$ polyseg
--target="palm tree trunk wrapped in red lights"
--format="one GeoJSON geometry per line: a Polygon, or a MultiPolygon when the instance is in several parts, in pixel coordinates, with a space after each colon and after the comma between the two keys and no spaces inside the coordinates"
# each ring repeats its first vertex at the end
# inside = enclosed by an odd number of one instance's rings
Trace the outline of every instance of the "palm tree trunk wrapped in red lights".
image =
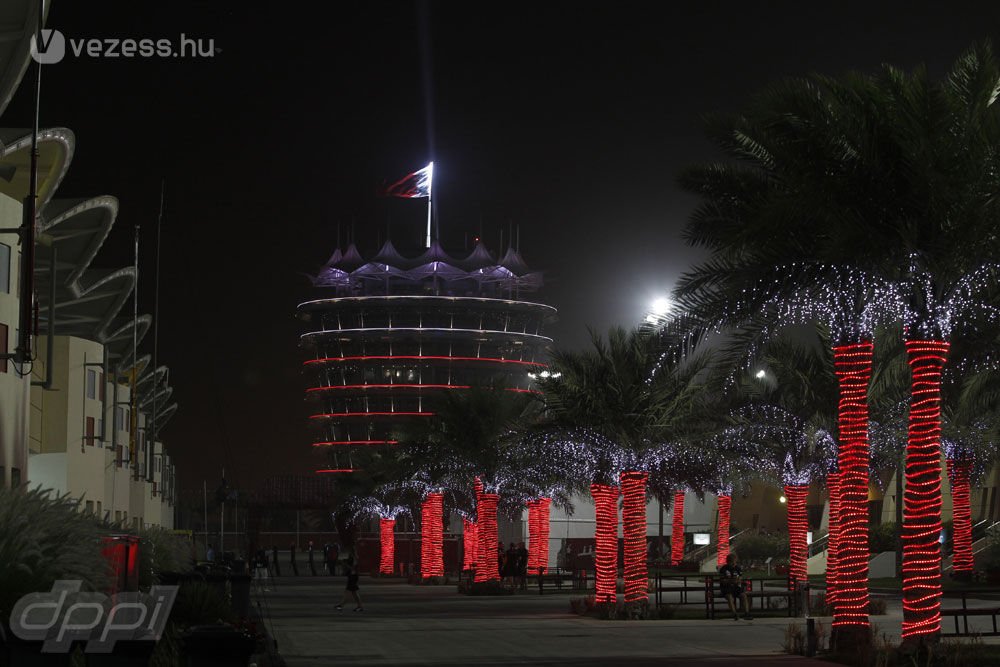
{"type": "Polygon", "coordinates": [[[825,581],[826,588],[825,597],[827,606],[833,607],[836,596],[838,557],[840,496],[839,472],[830,472],[827,477],[827,485],[829,496],[828,532],[827,545],[827,557],[825,581]]]}
{"type": "Polygon", "coordinates": [[[479,494],[479,498],[477,506],[477,531],[478,535],[477,558],[477,565],[475,575],[475,582],[499,581],[497,510],[499,499],[499,494],[483,492],[479,494]]]}
{"type": "Polygon", "coordinates": [[[543,570],[547,569],[549,552],[549,533],[551,498],[543,497],[528,502],[529,518],[529,551],[528,572],[532,574],[540,574],[543,570]]]}
{"type": "Polygon", "coordinates": [[[833,347],[834,367],[839,386],[838,420],[839,432],[838,460],[839,480],[839,526],[837,546],[836,591],[833,626],[845,629],[849,626],[869,626],[868,564],[869,560],[869,531],[868,490],[870,453],[868,438],[868,389],[871,376],[873,344],[869,341],[833,347]]]}
{"type": "Polygon", "coordinates": [[[619,489],[613,486],[594,483],[590,488],[595,507],[596,522],[595,537],[595,568],[596,572],[595,589],[595,598],[597,603],[615,603],[617,599],[617,589],[618,521],[617,504],[619,489]]]}
{"type": "Polygon", "coordinates": [[[974,563],[972,545],[972,528],[970,495],[971,491],[971,462],[967,460],[961,460],[947,459],[947,468],[951,484],[953,507],[953,559],[952,564],[954,572],[957,577],[968,577],[973,573],[974,563]]]}
{"type": "Polygon", "coordinates": [[[426,578],[444,576],[443,552],[443,493],[434,492],[426,495],[421,508],[421,577],[426,578]]]}
{"type": "Polygon", "coordinates": [[[621,473],[622,517],[624,544],[624,573],[625,603],[632,603],[648,600],[646,495],[647,472],[629,471],[621,473]]]}
{"type": "Polygon", "coordinates": [[[677,566],[683,561],[684,555],[685,538],[684,529],[684,507],[685,491],[676,491],[674,494],[672,524],[671,543],[671,566],[677,566]]]}
{"type": "Polygon", "coordinates": [[[730,551],[730,541],[731,507],[732,500],[731,495],[722,494],[718,496],[718,514],[717,537],[718,548],[717,559],[717,566],[722,567],[725,563],[730,551]]]}
{"type": "Polygon", "coordinates": [[[475,569],[477,561],[477,545],[478,547],[477,523],[467,518],[463,517],[463,571],[469,571],[475,569]]]}
{"type": "Polygon", "coordinates": [[[807,580],[807,570],[808,548],[807,540],[808,524],[806,506],[808,491],[808,485],[785,485],[784,490],[786,501],[790,556],[789,577],[797,589],[799,583],[807,580]]]}
{"type": "Polygon", "coordinates": [[[380,518],[380,574],[386,575],[390,575],[394,574],[394,532],[396,520],[393,518],[380,518]]]}
{"type": "Polygon", "coordinates": [[[941,530],[941,480],[940,469],[941,395],[940,390],[942,370],[946,362],[949,344],[942,341],[922,341],[908,340],[906,346],[912,377],[912,386],[909,417],[902,532],[903,550],[902,574],[903,578],[903,613],[902,635],[904,640],[935,639],[940,633],[941,559],[939,538],[941,530]]]}

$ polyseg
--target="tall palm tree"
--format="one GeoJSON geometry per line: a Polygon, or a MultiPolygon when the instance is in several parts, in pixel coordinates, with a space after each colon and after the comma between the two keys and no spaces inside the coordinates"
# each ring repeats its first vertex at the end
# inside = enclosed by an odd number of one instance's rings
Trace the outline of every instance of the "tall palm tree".
{"type": "Polygon", "coordinates": [[[698,377],[707,362],[703,356],[683,357],[687,339],[680,323],[665,328],[636,330],[611,329],[606,340],[592,333],[592,348],[582,352],[556,351],[552,365],[554,375],[542,383],[552,430],[581,434],[588,446],[590,489],[597,513],[596,544],[597,593],[602,602],[614,601],[616,595],[617,561],[617,500],[620,492],[623,499],[626,603],[640,603],[647,599],[646,512],[649,453],[669,438],[665,435],[679,429],[700,395],[698,377]]]}
{"type": "Polygon", "coordinates": [[[484,488],[477,496],[477,559],[476,581],[491,581],[499,578],[497,558],[498,553],[497,510],[502,490],[508,486],[514,486],[535,461],[521,442],[519,431],[531,421],[538,404],[532,395],[505,391],[501,385],[486,387],[476,387],[445,395],[437,407],[435,419],[426,422],[416,430],[402,433],[399,437],[406,457],[417,467],[432,470],[432,476],[444,486],[467,487],[476,479],[484,488]]]}
{"type": "MultiPolygon", "coordinates": [[[[765,301],[783,291],[757,279],[772,269],[761,263],[781,251],[818,275],[828,263],[850,264],[877,278],[867,284],[896,287],[881,312],[899,311],[906,324],[908,353],[913,379],[907,454],[907,487],[904,496],[904,637],[909,641],[935,640],[940,630],[940,554],[935,535],[940,524],[940,378],[957,315],[981,305],[982,292],[995,286],[996,235],[990,229],[996,219],[1000,181],[1000,125],[997,108],[1000,72],[988,46],[977,47],[961,57],[944,81],[932,82],[922,68],[909,75],[887,66],[873,78],[852,75],[835,80],[819,77],[791,83],[764,99],[747,121],[739,119],[722,127],[723,146],[752,166],[723,173],[694,172],[688,182],[713,203],[695,221],[707,224],[692,239],[709,239],[716,250],[715,264],[687,283],[690,292],[759,288],[765,301]],[[784,229],[774,248],[761,251],[752,234],[784,229]]],[[[867,455],[865,391],[871,371],[870,325],[860,317],[854,330],[862,334],[838,350],[843,407],[840,430],[842,513],[855,518],[844,523],[842,539],[847,539],[845,590],[859,586],[851,543],[866,560],[851,524],[863,527],[861,471],[867,455]]],[[[861,604],[866,596],[838,595],[835,625],[868,624],[861,604]]],[[[845,309],[848,323],[863,311],[845,309]]],[[[796,290],[807,284],[798,278],[796,290]]]]}

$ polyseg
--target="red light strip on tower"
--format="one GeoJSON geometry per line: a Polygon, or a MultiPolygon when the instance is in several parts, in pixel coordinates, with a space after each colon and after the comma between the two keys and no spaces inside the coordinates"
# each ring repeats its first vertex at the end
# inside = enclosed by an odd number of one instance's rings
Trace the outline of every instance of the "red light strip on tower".
{"type": "Polygon", "coordinates": [[[478,536],[477,559],[477,566],[475,577],[475,582],[482,582],[499,580],[497,514],[499,495],[492,493],[479,493],[477,512],[478,536]]]}
{"type": "Polygon", "coordinates": [[[539,501],[537,499],[527,501],[529,542],[528,547],[529,553],[527,570],[529,574],[538,574],[538,557],[539,527],[538,523],[539,519],[539,501]]]}
{"type": "Polygon", "coordinates": [[[833,607],[837,592],[838,548],[840,519],[839,515],[840,509],[840,476],[838,472],[830,472],[827,477],[827,484],[829,496],[828,534],[827,549],[827,562],[825,579],[826,587],[825,599],[828,606],[833,607]]]}
{"type": "Polygon", "coordinates": [[[902,532],[903,550],[902,574],[903,578],[903,613],[902,638],[928,634],[934,635],[940,632],[941,558],[939,539],[941,528],[941,484],[940,465],[941,397],[940,393],[941,375],[946,362],[949,344],[942,341],[907,341],[906,346],[912,377],[912,385],[909,416],[902,532]]]}
{"type": "Polygon", "coordinates": [[[303,365],[309,365],[328,362],[362,361],[377,360],[414,360],[418,361],[427,360],[463,361],[522,365],[547,368],[547,364],[536,362],[509,359],[486,357],[462,357],[442,355],[364,355],[362,356],[332,357],[327,357],[305,361],[303,365]]]}
{"type": "Polygon", "coordinates": [[[421,507],[421,575],[424,579],[444,576],[443,553],[443,493],[427,493],[421,507]]]}
{"type": "Polygon", "coordinates": [[[867,396],[872,367],[872,342],[860,343],[833,347],[834,367],[839,387],[838,417],[839,437],[838,450],[839,490],[840,500],[836,592],[833,626],[869,626],[869,597],[868,580],[869,540],[868,482],[869,478],[868,403],[867,396]]]}
{"type": "Polygon", "coordinates": [[[386,575],[390,575],[394,574],[394,537],[395,519],[389,518],[380,518],[380,543],[381,547],[380,558],[380,574],[386,575]]]}
{"type": "Polygon", "coordinates": [[[808,485],[785,485],[784,490],[786,499],[787,517],[787,525],[789,538],[790,554],[789,575],[792,582],[801,582],[807,579],[808,546],[807,541],[808,525],[806,509],[806,501],[808,493],[808,485]]]}
{"type": "Polygon", "coordinates": [[[674,496],[672,523],[671,546],[671,566],[677,566],[682,562],[684,555],[685,538],[684,533],[684,515],[685,491],[675,491],[674,496]]]}
{"type": "Polygon", "coordinates": [[[326,474],[347,473],[360,472],[360,469],[348,468],[337,468],[335,469],[319,469],[314,472],[317,474],[326,474]]]}
{"type": "Polygon", "coordinates": [[[430,384],[354,384],[350,385],[340,385],[316,387],[307,388],[307,392],[347,390],[388,389],[469,389],[470,385],[430,384]]]}
{"type": "Polygon", "coordinates": [[[951,481],[951,489],[953,504],[953,559],[952,564],[955,574],[971,574],[974,568],[974,559],[972,547],[971,488],[971,462],[963,460],[955,461],[948,458],[947,465],[948,474],[951,481]]]}
{"type": "Polygon", "coordinates": [[[720,495],[718,498],[718,515],[717,538],[718,545],[717,558],[717,566],[722,567],[725,563],[730,551],[730,541],[731,507],[732,499],[730,495],[720,495]]]}
{"type": "Polygon", "coordinates": [[[477,531],[477,523],[467,518],[463,517],[463,571],[468,571],[476,569],[477,531]]]}
{"type": "Polygon", "coordinates": [[[421,417],[434,416],[434,412],[356,412],[352,413],[327,413],[311,415],[310,419],[336,418],[357,417],[376,417],[399,416],[417,416],[421,417]]]}
{"type": "Polygon", "coordinates": [[[644,472],[626,471],[621,474],[620,479],[623,499],[622,508],[622,518],[624,542],[624,582],[626,603],[648,600],[647,544],[646,535],[647,531],[646,512],[646,486],[648,474],[644,472]]]}
{"type": "Polygon", "coordinates": [[[595,568],[596,572],[595,597],[597,603],[615,603],[617,598],[617,555],[618,549],[617,540],[618,524],[617,503],[619,492],[617,487],[594,483],[590,488],[595,507],[596,522],[595,535],[595,568]]]}
{"type": "Polygon", "coordinates": [[[352,446],[357,445],[361,446],[366,445],[393,445],[399,442],[395,440],[343,440],[341,441],[329,441],[317,442],[312,444],[313,447],[330,446],[352,446]]]}

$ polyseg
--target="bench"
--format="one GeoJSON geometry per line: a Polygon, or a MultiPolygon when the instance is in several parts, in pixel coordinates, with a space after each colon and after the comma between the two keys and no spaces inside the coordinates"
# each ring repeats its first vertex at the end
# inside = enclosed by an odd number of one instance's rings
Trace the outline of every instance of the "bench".
{"type": "MultiPolygon", "coordinates": [[[[744,613],[751,611],[753,607],[753,599],[760,599],[762,604],[769,604],[770,598],[781,598],[787,601],[788,616],[791,617],[797,614],[798,601],[800,592],[796,590],[792,581],[786,578],[762,578],[758,579],[746,579],[742,583],[746,591],[749,608],[744,613]],[[771,581],[784,583],[784,589],[767,589],[766,584],[771,581]],[[758,584],[755,591],[753,583],[755,580],[758,584]]],[[[710,575],[706,577],[704,590],[705,594],[706,618],[715,619],[716,609],[716,600],[726,600],[715,584],[716,577],[710,575]]],[[[762,606],[762,610],[766,608],[762,606]]]]}
{"type": "Polygon", "coordinates": [[[658,571],[655,576],[654,596],[656,608],[664,604],[662,593],[680,593],[680,601],[672,604],[701,604],[701,594],[692,602],[687,595],[692,592],[703,593],[704,587],[700,575],[666,574],[658,571]],[[682,581],[680,585],[668,583],[679,579],[682,581]],[[698,580],[689,584],[689,578],[698,580]]]}
{"type": "Polygon", "coordinates": [[[546,588],[558,591],[575,591],[586,590],[588,587],[588,576],[586,570],[581,570],[576,573],[565,571],[557,568],[553,571],[543,571],[537,574],[528,574],[529,579],[534,577],[538,588],[539,595],[543,595],[546,588]]]}
{"type": "Polygon", "coordinates": [[[986,636],[1000,636],[997,619],[1000,614],[1000,607],[969,608],[967,604],[966,591],[961,591],[962,608],[942,608],[940,612],[942,617],[942,626],[941,637],[969,636],[973,635],[986,636]],[[969,616],[990,616],[992,621],[992,632],[977,630],[969,631],[969,616]],[[945,632],[943,618],[950,615],[954,620],[955,632],[945,632]],[[962,629],[960,632],[959,619],[962,618],[962,629]]]}

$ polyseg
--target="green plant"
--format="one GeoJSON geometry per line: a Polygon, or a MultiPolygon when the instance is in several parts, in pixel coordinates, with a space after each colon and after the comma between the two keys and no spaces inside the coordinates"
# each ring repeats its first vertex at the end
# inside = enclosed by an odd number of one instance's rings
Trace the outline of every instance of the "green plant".
{"type": "Polygon", "coordinates": [[[0,488],[0,605],[0,617],[7,618],[17,600],[27,593],[48,591],[58,579],[80,580],[84,590],[100,590],[106,588],[110,580],[109,564],[101,554],[101,539],[105,532],[94,516],[80,512],[81,500],[70,498],[68,494],[60,496],[51,491],[0,488]]]}
{"type": "Polygon", "coordinates": [[[785,628],[782,648],[785,653],[800,655],[804,654],[805,644],[805,635],[800,624],[796,623],[791,623],[785,628]]]}
{"type": "Polygon", "coordinates": [[[191,547],[188,541],[168,530],[155,526],[139,530],[140,543],[139,548],[139,584],[141,588],[146,588],[158,582],[160,574],[166,572],[188,572],[192,571],[191,558],[191,547]]]}
{"type": "Polygon", "coordinates": [[[872,554],[876,554],[887,551],[896,551],[900,534],[900,524],[893,522],[889,522],[870,526],[869,529],[869,549],[872,554]]]}
{"type": "Polygon", "coordinates": [[[789,555],[789,545],[787,536],[778,536],[746,534],[740,537],[735,541],[732,548],[734,552],[738,554],[741,561],[747,565],[764,562],[767,558],[778,559],[787,559],[789,555]]]}

